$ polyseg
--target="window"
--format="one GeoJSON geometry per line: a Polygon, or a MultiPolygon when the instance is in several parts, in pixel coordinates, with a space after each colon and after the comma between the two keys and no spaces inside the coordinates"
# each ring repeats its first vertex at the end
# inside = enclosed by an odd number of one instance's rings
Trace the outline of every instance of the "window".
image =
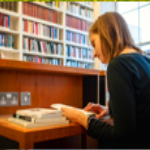
{"type": "Polygon", "coordinates": [[[123,16],[127,23],[129,27],[129,29],[136,44],[140,44],[139,45],[144,51],[148,51],[150,48],[150,14],[150,2],[116,2],[116,11],[117,11],[123,16]]]}

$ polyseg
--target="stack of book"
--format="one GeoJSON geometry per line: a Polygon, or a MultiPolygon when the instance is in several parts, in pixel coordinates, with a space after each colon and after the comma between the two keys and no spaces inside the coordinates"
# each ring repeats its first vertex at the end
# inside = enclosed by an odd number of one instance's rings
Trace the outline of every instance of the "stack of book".
{"type": "Polygon", "coordinates": [[[68,124],[69,122],[66,117],[65,118],[62,114],[62,111],[60,110],[49,109],[43,108],[30,108],[32,109],[17,110],[16,112],[12,117],[8,118],[8,121],[12,122],[19,125],[29,128],[39,127],[46,126],[50,126],[61,125],[68,124]]]}

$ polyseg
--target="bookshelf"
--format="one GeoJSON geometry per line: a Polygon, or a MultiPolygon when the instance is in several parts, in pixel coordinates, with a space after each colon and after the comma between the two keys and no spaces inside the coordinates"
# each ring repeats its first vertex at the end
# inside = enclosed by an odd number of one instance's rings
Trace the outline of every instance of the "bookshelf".
{"type": "Polygon", "coordinates": [[[6,60],[0,59],[0,92],[9,92],[11,91],[18,92],[19,96],[21,92],[26,91],[31,92],[31,102],[30,106],[21,106],[21,96],[18,97],[18,106],[0,106],[0,132],[0,147],[7,149],[37,149],[35,148],[48,149],[52,148],[55,149],[80,149],[84,143],[86,149],[97,148],[97,141],[90,138],[86,136],[86,132],[82,126],[76,124],[70,123],[67,125],[56,126],[35,128],[33,129],[27,129],[9,122],[8,123],[7,117],[11,115],[20,109],[35,108],[37,107],[42,108],[49,108],[50,105],[56,103],[60,103],[80,108],[84,108],[86,104],[92,100],[92,102],[96,103],[99,97],[98,94],[99,84],[98,86],[99,75],[99,71],[97,70],[68,67],[63,66],[57,66],[45,64],[40,64],[28,62],[12,60],[6,60]],[[81,140],[83,135],[84,133],[84,140],[81,140]]]}
{"type": "Polygon", "coordinates": [[[4,46],[0,45],[0,51],[6,59],[14,59],[24,61],[31,61],[39,63],[43,63],[56,65],[60,65],[72,67],[90,68],[94,68],[93,49],[90,44],[88,34],[88,28],[93,22],[94,10],[94,6],[93,2],[39,2],[33,1],[31,2],[0,2],[0,14],[2,14],[9,17],[9,22],[10,26],[8,27],[0,25],[0,34],[9,35],[13,36],[14,40],[14,45],[10,49],[8,46],[4,46]]]}

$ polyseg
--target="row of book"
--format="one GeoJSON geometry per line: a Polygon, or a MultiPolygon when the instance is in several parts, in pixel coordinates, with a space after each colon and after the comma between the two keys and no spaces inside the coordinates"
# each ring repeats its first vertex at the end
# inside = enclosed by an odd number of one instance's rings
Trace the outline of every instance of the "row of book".
{"type": "Polygon", "coordinates": [[[63,8],[63,2],[57,1],[52,1],[50,2],[45,2],[45,4],[53,8],[63,8]]]}
{"type": "Polygon", "coordinates": [[[90,45],[89,41],[89,37],[85,35],[73,32],[69,31],[66,31],[66,40],[72,42],[74,42],[80,44],[86,45],[90,45]]]}
{"type": "Polygon", "coordinates": [[[23,58],[24,61],[32,62],[46,64],[59,65],[63,65],[63,60],[62,59],[50,58],[44,58],[36,56],[24,55],[23,58]]]}
{"type": "Polygon", "coordinates": [[[92,19],[92,13],[91,9],[85,8],[79,5],[73,4],[69,2],[67,4],[67,10],[72,13],[76,15],[80,15],[78,16],[82,15],[80,16],[88,18],[92,19]]]}
{"type": "Polygon", "coordinates": [[[8,28],[10,28],[10,16],[2,14],[1,12],[0,15],[0,26],[8,28]]]}
{"type": "Polygon", "coordinates": [[[83,59],[87,59],[92,60],[93,56],[93,54],[92,50],[89,50],[85,48],[80,48],[72,46],[66,46],[66,55],[69,57],[78,58],[83,59]]]}
{"type": "Polygon", "coordinates": [[[89,24],[87,24],[89,23],[85,21],[71,16],[67,15],[66,18],[66,26],[69,27],[84,31],[88,31],[89,24]]]}
{"type": "Polygon", "coordinates": [[[91,67],[92,66],[88,63],[84,63],[76,61],[68,60],[66,62],[66,66],[72,67],[85,68],[90,69],[91,67]]]}
{"type": "Polygon", "coordinates": [[[0,10],[1,8],[3,9],[12,10],[10,11],[15,11],[16,13],[17,9],[17,2],[11,1],[13,2],[9,2],[3,1],[4,2],[0,2],[0,10]]]}
{"type": "Polygon", "coordinates": [[[12,35],[1,33],[0,34],[0,45],[1,47],[14,48],[14,36],[12,35]]]}
{"type": "Polygon", "coordinates": [[[69,123],[69,119],[68,121],[66,117],[64,117],[61,110],[46,108],[32,108],[28,109],[24,109],[18,110],[12,116],[8,118],[8,122],[9,121],[18,125],[23,126],[27,128],[31,128],[47,126],[64,125],[69,123]]]}
{"type": "Polygon", "coordinates": [[[24,36],[23,43],[23,47],[24,51],[39,52],[45,54],[52,54],[63,55],[63,48],[62,44],[55,43],[51,42],[46,42],[33,39],[25,37],[24,36]]]}
{"type": "Polygon", "coordinates": [[[59,21],[58,19],[59,15],[57,11],[56,13],[56,11],[45,8],[42,7],[35,4],[34,4],[27,2],[23,2],[23,14],[26,15],[40,19],[56,23],[60,22],[59,21]]]}
{"type": "Polygon", "coordinates": [[[23,31],[27,32],[28,33],[40,36],[47,37],[55,39],[59,39],[59,29],[55,27],[45,25],[31,21],[27,20],[23,20],[23,31]]]}

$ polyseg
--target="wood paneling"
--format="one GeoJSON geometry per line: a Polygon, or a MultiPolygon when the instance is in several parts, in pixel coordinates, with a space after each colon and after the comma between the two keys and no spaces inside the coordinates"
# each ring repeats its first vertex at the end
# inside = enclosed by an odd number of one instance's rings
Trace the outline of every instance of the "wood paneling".
{"type": "Polygon", "coordinates": [[[29,71],[32,72],[40,72],[40,73],[44,72],[48,73],[46,72],[53,73],[63,74],[78,75],[82,76],[84,75],[88,76],[89,75],[99,75],[99,71],[97,70],[77,68],[72,67],[58,66],[48,64],[44,64],[29,62],[18,61],[12,60],[14,61],[10,60],[6,60],[0,59],[0,70],[4,69],[9,70],[19,70],[29,72],[29,71]]]}
{"type": "MultiPolygon", "coordinates": [[[[11,70],[7,71],[3,70],[4,71],[0,71],[0,92],[19,92],[19,96],[21,91],[22,92],[27,92],[25,91],[31,92],[31,105],[30,107],[48,107],[51,105],[49,104],[58,103],[62,103],[78,107],[82,107],[82,77],[80,76],[73,76],[59,75],[42,73],[42,74],[38,73],[15,71],[11,70]]],[[[0,114],[7,114],[14,113],[17,109],[28,108],[28,107],[21,107],[19,103],[19,106],[20,107],[0,107],[0,114]]],[[[20,103],[20,95],[19,97],[19,101],[20,103]]]]}
{"type": "MultiPolygon", "coordinates": [[[[59,66],[40,64],[25,62],[6,60],[0,60],[0,92],[19,92],[19,106],[15,107],[0,107],[0,115],[11,114],[16,112],[16,110],[25,108],[36,107],[43,107],[48,108],[51,104],[56,103],[62,103],[73,106],[82,108],[84,106],[90,101],[93,102],[97,102],[98,85],[97,80],[98,82],[99,71],[95,70],[82,69],[78,68],[74,68],[59,66]],[[26,107],[20,105],[20,92],[31,92],[31,105],[26,107]]],[[[79,125],[71,123],[69,125],[48,127],[44,127],[31,129],[27,129],[23,127],[8,122],[6,118],[5,119],[1,118],[0,121],[0,135],[7,138],[19,142],[19,148],[22,149],[28,148],[32,149],[36,146],[38,142],[42,142],[51,140],[55,140],[62,145],[62,149],[68,145],[62,144],[68,141],[71,147],[69,148],[80,147],[87,147],[81,140],[81,135],[86,133],[85,129],[84,129],[79,125]],[[63,138],[64,142],[61,142],[61,138],[74,137],[72,136],[76,136],[76,138],[72,138],[64,139],[63,138]],[[75,140],[77,144],[72,141],[75,140]]],[[[89,144],[91,142],[93,148],[93,141],[88,140],[89,144]]]]}
{"type": "Polygon", "coordinates": [[[62,138],[67,137],[84,134],[86,133],[85,129],[84,129],[80,126],[74,123],[71,123],[67,125],[55,126],[46,127],[42,127],[30,129],[19,126],[12,123],[8,122],[7,118],[0,118],[0,135],[15,141],[18,141],[20,149],[29,148],[31,149],[34,148],[34,143],[45,141],[58,139],[62,138]]]}
{"type": "Polygon", "coordinates": [[[106,71],[100,71],[99,75],[102,76],[106,76],[106,71]]]}

